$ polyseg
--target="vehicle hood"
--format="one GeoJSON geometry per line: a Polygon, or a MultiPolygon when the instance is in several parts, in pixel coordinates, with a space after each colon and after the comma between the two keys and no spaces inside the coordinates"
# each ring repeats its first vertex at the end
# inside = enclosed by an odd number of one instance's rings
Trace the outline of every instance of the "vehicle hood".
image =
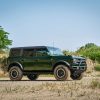
{"type": "Polygon", "coordinates": [[[85,60],[85,58],[84,57],[76,56],[66,55],[62,55],[60,56],[54,56],[53,55],[54,59],[65,60],[70,60],[77,59],[81,59],[85,60]]]}
{"type": "Polygon", "coordinates": [[[76,56],[72,56],[73,59],[84,59],[85,61],[85,58],[84,57],[76,56]]]}
{"type": "Polygon", "coordinates": [[[72,60],[73,59],[72,56],[68,56],[62,55],[60,56],[54,56],[53,55],[54,59],[65,60],[72,60]]]}

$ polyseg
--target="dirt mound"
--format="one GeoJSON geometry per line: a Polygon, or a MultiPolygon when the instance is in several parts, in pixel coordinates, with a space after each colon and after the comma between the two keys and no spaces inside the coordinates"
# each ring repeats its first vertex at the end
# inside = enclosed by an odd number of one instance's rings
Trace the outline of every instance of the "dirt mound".
{"type": "Polygon", "coordinates": [[[90,71],[90,73],[94,71],[94,67],[95,65],[92,60],[88,59],[86,60],[87,66],[87,71],[85,72],[89,73],[90,71]]]}

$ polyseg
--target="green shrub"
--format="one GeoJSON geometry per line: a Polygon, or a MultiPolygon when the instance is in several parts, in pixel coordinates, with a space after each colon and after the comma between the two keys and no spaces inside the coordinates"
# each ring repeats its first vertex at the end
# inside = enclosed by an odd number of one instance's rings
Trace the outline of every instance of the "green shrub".
{"type": "Polygon", "coordinates": [[[96,80],[94,80],[91,82],[91,86],[94,90],[94,88],[99,88],[100,90],[100,81],[96,80]]]}
{"type": "Polygon", "coordinates": [[[94,67],[94,68],[96,71],[100,71],[100,64],[99,64],[94,67]]]}

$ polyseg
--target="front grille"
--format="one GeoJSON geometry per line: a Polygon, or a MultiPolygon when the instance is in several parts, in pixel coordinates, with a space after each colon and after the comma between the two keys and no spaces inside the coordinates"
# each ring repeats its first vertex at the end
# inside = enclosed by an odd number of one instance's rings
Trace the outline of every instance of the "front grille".
{"type": "Polygon", "coordinates": [[[83,72],[86,68],[86,60],[84,59],[78,59],[73,63],[72,68],[75,70],[83,70],[83,72]]]}
{"type": "Polygon", "coordinates": [[[78,59],[78,62],[75,62],[79,65],[86,65],[86,61],[83,59],[78,59]]]}
{"type": "Polygon", "coordinates": [[[73,66],[73,69],[76,70],[85,70],[87,68],[84,66],[80,66],[82,67],[77,66],[73,66]]]}

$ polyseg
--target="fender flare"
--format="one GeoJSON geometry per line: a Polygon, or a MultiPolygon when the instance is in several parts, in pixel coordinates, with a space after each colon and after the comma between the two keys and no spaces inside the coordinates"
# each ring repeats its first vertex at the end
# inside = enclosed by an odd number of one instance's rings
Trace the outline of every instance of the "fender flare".
{"type": "Polygon", "coordinates": [[[13,62],[8,65],[8,70],[7,68],[8,72],[10,68],[15,65],[19,66],[20,69],[23,70],[23,67],[21,63],[17,62],[13,62]]]}
{"type": "Polygon", "coordinates": [[[71,67],[69,63],[65,61],[60,60],[62,61],[59,61],[53,64],[53,71],[54,69],[57,65],[63,64],[64,65],[66,65],[70,70],[71,67]]]}

